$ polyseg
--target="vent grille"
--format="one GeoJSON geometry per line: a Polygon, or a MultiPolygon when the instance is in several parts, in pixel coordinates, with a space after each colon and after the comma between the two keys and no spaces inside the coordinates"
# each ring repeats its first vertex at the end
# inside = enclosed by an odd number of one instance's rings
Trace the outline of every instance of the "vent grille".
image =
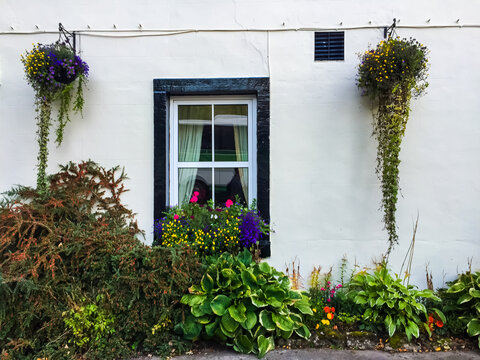
{"type": "Polygon", "coordinates": [[[344,31],[340,32],[315,32],[315,61],[342,60],[344,60],[344,31]]]}

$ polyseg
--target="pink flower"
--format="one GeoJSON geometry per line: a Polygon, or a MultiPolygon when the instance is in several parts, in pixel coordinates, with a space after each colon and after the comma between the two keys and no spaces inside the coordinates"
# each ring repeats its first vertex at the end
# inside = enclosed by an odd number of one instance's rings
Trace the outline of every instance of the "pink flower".
{"type": "Polygon", "coordinates": [[[331,299],[329,298],[328,297],[327,302],[331,302],[331,299]]]}
{"type": "Polygon", "coordinates": [[[329,285],[332,283],[329,281],[326,283],[329,285]]]}
{"type": "Polygon", "coordinates": [[[233,201],[229,199],[228,199],[225,204],[226,207],[228,208],[233,205],[233,201]]]}
{"type": "Polygon", "coordinates": [[[199,196],[199,192],[197,191],[196,191],[192,194],[197,197],[199,196]]]}
{"type": "Polygon", "coordinates": [[[191,199],[190,200],[191,203],[196,203],[198,201],[198,197],[194,195],[193,195],[191,199]]]}
{"type": "Polygon", "coordinates": [[[325,291],[325,287],[324,289],[322,286],[321,291],[325,291]]]}
{"type": "Polygon", "coordinates": [[[175,214],[174,217],[175,220],[178,220],[179,219],[179,215],[177,214],[175,214]]]}

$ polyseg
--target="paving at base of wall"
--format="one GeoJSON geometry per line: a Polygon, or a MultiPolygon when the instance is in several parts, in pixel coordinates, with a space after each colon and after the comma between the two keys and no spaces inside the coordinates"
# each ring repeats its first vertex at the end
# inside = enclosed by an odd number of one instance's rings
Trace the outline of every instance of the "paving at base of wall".
{"type": "MultiPolygon", "coordinates": [[[[368,350],[342,350],[320,349],[294,349],[290,350],[278,349],[270,352],[263,358],[266,360],[356,360],[401,360],[405,359],[426,360],[434,359],[449,360],[480,360],[480,351],[457,351],[441,352],[415,353],[411,352],[403,353],[391,353],[382,351],[368,350]]],[[[183,355],[172,358],[174,360],[251,360],[258,358],[253,355],[246,355],[233,352],[235,351],[206,349],[191,355],[183,355]]],[[[140,357],[130,360],[161,360],[157,357],[140,357]]]]}

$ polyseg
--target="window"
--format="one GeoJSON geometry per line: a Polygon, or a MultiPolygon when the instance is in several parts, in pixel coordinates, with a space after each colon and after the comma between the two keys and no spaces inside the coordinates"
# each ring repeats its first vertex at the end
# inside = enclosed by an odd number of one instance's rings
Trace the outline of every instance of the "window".
{"type": "MultiPolygon", "coordinates": [[[[197,189],[205,183],[207,190],[218,203],[234,191],[232,187],[236,187],[236,192],[248,197],[249,204],[255,197],[260,215],[269,223],[270,173],[269,159],[270,129],[269,107],[270,103],[269,78],[261,77],[251,78],[221,78],[153,79],[154,123],[154,219],[160,218],[168,206],[180,202],[178,197],[188,197],[193,182],[193,192],[197,181],[197,189]],[[245,115],[247,119],[247,152],[244,145],[245,115]],[[192,128],[183,130],[183,136],[175,127],[184,126],[192,128]],[[184,150],[179,151],[178,142],[182,142],[185,146],[184,150]],[[211,142],[207,141],[209,134],[207,128],[211,129],[211,142]],[[235,144],[235,127],[237,127],[237,144],[235,144]],[[219,127],[215,129],[215,115],[219,127]],[[183,141],[189,134],[192,139],[183,141]],[[205,106],[205,108],[196,108],[192,106],[205,106]],[[177,145],[173,145],[172,141],[177,141],[177,145]]],[[[270,257],[270,242],[268,238],[260,242],[261,257],[270,257]]]]}
{"type": "Polygon", "coordinates": [[[216,97],[199,98],[171,97],[170,103],[170,205],[176,205],[189,201],[194,192],[198,192],[198,203],[205,204],[210,198],[217,204],[223,204],[229,199],[234,200],[237,195],[244,204],[250,204],[256,196],[256,151],[254,146],[256,142],[255,115],[255,97],[216,97]]]}

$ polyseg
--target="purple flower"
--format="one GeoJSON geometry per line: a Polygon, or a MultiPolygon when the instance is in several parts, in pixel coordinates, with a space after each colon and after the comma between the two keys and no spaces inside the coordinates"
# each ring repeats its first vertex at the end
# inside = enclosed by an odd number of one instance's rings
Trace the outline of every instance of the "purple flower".
{"type": "Polygon", "coordinates": [[[254,244],[258,242],[260,238],[262,233],[261,228],[261,220],[257,214],[252,211],[247,212],[243,213],[238,217],[241,222],[239,226],[240,234],[239,240],[241,244],[245,247],[249,247],[254,244]]]}

